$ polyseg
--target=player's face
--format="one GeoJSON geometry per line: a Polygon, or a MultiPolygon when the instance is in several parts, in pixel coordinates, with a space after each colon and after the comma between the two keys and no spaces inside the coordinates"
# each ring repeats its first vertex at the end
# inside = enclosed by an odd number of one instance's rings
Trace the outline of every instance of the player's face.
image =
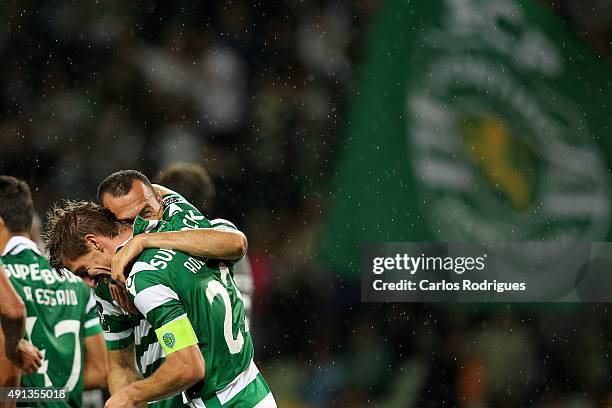
{"type": "Polygon", "coordinates": [[[137,215],[147,220],[152,220],[161,219],[162,215],[162,206],[160,197],[140,180],[134,180],[131,190],[125,195],[120,197],[115,197],[107,193],[103,195],[103,205],[112,212],[119,221],[132,224],[137,215]]]}
{"type": "Polygon", "coordinates": [[[82,278],[88,286],[93,287],[100,283],[109,281],[110,277],[112,256],[113,252],[108,250],[101,250],[97,248],[92,248],[89,252],[79,257],[74,260],[65,262],[65,266],[74,274],[82,278]]]}

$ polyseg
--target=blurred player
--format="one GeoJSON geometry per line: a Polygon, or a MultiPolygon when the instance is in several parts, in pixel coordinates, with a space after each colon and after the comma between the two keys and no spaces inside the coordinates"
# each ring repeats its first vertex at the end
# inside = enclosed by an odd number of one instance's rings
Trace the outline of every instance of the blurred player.
{"type": "MultiPolygon", "coordinates": [[[[2,296],[0,303],[0,367],[3,367],[3,371],[0,375],[0,387],[16,387],[20,385],[21,370],[28,375],[34,372],[41,366],[42,354],[32,344],[23,338],[25,331],[26,314],[25,305],[10,283],[0,257],[0,292],[2,296]]],[[[0,223],[4,222],[0,217],[0,223]]]]}
{"type": "Polygon", "coordinates": [[[42,255],[34,242],[29,238],[33,214],[33,205],[30,190],[26,183],[13,177],[0,176],[0,252],[11,283],[25,304],[27,313],[25,333],[34,345],[40,349],[43,363],[35,373],[23,375],[20,384],[27,387],[52,387],[66,389],[69,393],[68,403],[39,403],[40,406],[58,407],[63,406],[81,407],[82,389],[99,388],[105,386],[107,371],[106,355],[94,298],[91,290],[81,280],[68,273],[62,274],[51,268],[48,260],[42,255]]]}
{"type": "MultiPolygon", "coordinates": [[[[179,193],[204,214],[213,214],[214,210],[216,190],[212,179],[203,167],[198,165],[180,162],[171,165],[160,171],[159,177],[156,181],[160,184],[179,193]]],[[[233,277],[237,287],[241,294],[244,305],[248,323],[250,324],[251,320],[253,285],[253,279],[251,267],[247,256],[245,255],[242,259],[235,263],[233,269],[234,274],[233,277]]]]}
{"type": "MultiPolygon", "coordinates": [[[[131,269],[126,285],[132,299],[155,333],[166,355],[166,359],[146,379],[132,382],[120,391],[115,393],[107,403],[107,407],[132,407],[147,401],[157,400],[183,391],[191,407],[276,407],[273,396],[253,361],[253,345],[245,318],[243,305],[228,268],[223,261],[193,257],[183,252],[153,248],[145,250],[131,269]]],[[[130,229],[118,222],[99,205],[85,202],[70,202],[54,209],[49,218],[49,236],[55,238],[48,242],[52,260],[67,267],[78,274],[89,274],[92,279],[98,282],[108,278],[113,253],[131,234],[130,229]],[[79,244],[66,246],[66,242],[79,244]]],[[[181,197],[172,202],[176,211],[186,215],[168,221],[136,219],[133,232],[135,236],[175,231],[182,228],[206,227],[209,222],[181,197]]]]}

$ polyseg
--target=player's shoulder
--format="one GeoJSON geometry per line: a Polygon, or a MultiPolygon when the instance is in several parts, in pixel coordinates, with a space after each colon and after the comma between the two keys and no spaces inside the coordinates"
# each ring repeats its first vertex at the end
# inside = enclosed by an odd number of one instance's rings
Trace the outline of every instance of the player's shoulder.
{"type": "Polygon", "coordinates": [[[226,219],[218,218],[210,220],[211,228],[218,229],[225,229],[238,230],[238,229],[234,223],[226,219]]]}
{"type": "Polygon", "coordinates": [[[176,251],[154,248],[144,250],[133,265],[126,280],[126,287],[131,286],[134,297],[138,292],[151,286],[165,283],[168,279],[167,273],[168,267],[176,251]]]}

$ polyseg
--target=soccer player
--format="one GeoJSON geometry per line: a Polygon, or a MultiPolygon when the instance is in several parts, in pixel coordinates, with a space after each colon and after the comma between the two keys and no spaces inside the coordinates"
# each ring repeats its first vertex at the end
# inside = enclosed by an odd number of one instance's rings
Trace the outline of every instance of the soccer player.
{"type": "MultiPolygon", "coordinates": [[[[157,182],[158,183],[181,194],[190,203],[200,210],[201,214],[213,214],[214,210],[216,190],[213,180],[205,169],[199,165],[182,162],[177,162],[161,170],[157,182]]],[[[233,265],[233,278],[242,296],[248,323],[251,324],[252,302],[252,296],[254,287],[251,267],[247,256],[246,255],[233,265]]]]}
{"type": "Polygon", "coordinates": [[[42,255],[34,242],[29,238],[33,214],[33,203],[29,187],[25,182],[9,176],[0,176],[0,251],[10,282],[26,306],[27,313],[25,331],[27,337],[42,353],[42,364],[35,373],[21,375],[21,385],[28,387],[53,387],[67,390],[69,397],[67,402],[40,403],[40,406],[59,407],[63,406],[80,407],[83,389],[99,388],[105,386],[107,371],[106,355],[94,298],[91,290],[78,278],[68,273],[61,273],[51,267],[48,260],[42,255]]]}
{"type": "MultiPolygon", "coordinates": [[[[145,402],[158,400],[183,391],[189,405],[193,407],[276,407],[273,396],[253,361],[253,345],[245,318],[243,305],[228,268],[223,261],[195,257],[179,251],[151,248],[144,251],[134,264],[126,281],[128,291],[137,308],[146,318],[166,354],[166,360],[143,380],[134,381],[113,395],[107,403],[107,407],[132,407],[145,402]]],[[[48,242],[53,262],[64,265],[77,274],[89,274],[96,282],[108,278],[113,253],[132,233],[129,228],[116,221],[110,212],[96,204],[84,202],[67,202],[61,207],[55,207],[49,218],[49,236],[64,237],[48,242]]],[[[134,235],[173,232],[193,222],[193,217],[180,217],[169,222],[160,220],[146,221],[139,217],[134,222],[134,235]]]]}
{"type": "MultiPolygon", "coordinates": [[[[20,383],[21,370],[27,374],[35,372],[41,366],[42,356],[39,350],[23,338],[26,318],[25,305],[10,283],[0,257],[0,291],[2,298],[0,305],[0,366],[6,368],[0,375],[0,387],[17,387],[20,383]]],[[[3,223],[2,217],[0,223],[3,223]]]]}
{"type": "MultiPolygon", "coordinates": [[[[110,370],[108,381],[111,393],[115,393],[129,383],[153,372],[164,360],[163,351],[147,321],[137,310],[132,310],[133,304],[122,297],[126,292],[112,284],[104,283],[97,285],[96,293],[103,323],[105,327],[105,336],[110,358],[110,370]],[[135,315],[129,315],[124,311],[130,311],[135,315]]],[[[207,220],[180,196],[159,186],[153,187],[146,176],[136,171],[127,170],[114,173],[105,179],[98,188],[101,201],[109,201],[126,227],[130,226],[137,215],[141,214],[147,217],[161,216],[165,219],[181,219],[180,226],[185,229],[187,224],[194,227],[211,227],[207,220]]],[[[160,238],[166,238],[166,244],[177,250],[189,251],[212,247],[206,254],[212,257],[240,258],[246,249],[246,236],[236,231],[224,231],[221,224],[216,231],[201,231],[194,234],[184,231],[177,234],[162,233],[160,238]]],[[[156,402],[154,405],[162,407],[183,406],[182,397],[180,395],[156,402]]],[[[143,251],[137,238],[128,242],[122,251],[113,258],[125,253],[136,244],[139,249],[131,258],[143,251]]],[[[152,241],[157,234],[151,234],[149,242],[158,245],[164,244],[152,241]]],[[[91,279],[84,273],[83,279],[91,279]]],[[[125,280],[122,274],[119,279],[125,280]]]]}

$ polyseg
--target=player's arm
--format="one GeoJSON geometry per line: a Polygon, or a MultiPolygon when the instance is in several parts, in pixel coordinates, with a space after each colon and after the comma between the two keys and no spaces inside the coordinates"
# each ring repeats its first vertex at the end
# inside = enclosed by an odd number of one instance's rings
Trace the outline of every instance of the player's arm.
{"type": "Polygon", "coordinates": [[[190,387],[203,379],[205,374],[205,363],[199,348],[196,344],[190,346],[168,355],[165,361],[151,376],[146,379],[138,381],[132,383],[115,394],[109,399],[105,407],[109,408],[127,406],[137,406],[146,402],[158,400],[166,398],[176,394],[190,387]]]}
{"type": "Polygon", "coordinates": [[[2,329],[4,346],[1,353],[14,364],[29,374],[35,372],[41,364],[42,358],[40,351],[27,341],[23,339],[26,316],[25,305],[12,286],[4,269],[0,260],[0,292],[2,295],[2,300],[0,303],[0,325],[2,329]]]}
{"type": "Polygon", "coordinates": [[[154,232],[150,233],[137,235],[130,240],[126,246],[130,244],[134,246],[133,251],[139,250],[138,254],[144,250],[150,248],[164,248],[182,252],[199,257],[210,258],[222,260],[235,261],[241,258],[246,253],[248,244],[246,236],[238,230],[206,228],[200,229],[177,231],[154,232]]]}
{"type": "Polygon", "coordinates": [[[86,337],[84,343],[85,348],[84,371],[84,388],[85,390],[106,388],[109,369],[108,357],[106,351],[104,338],[102,332],[94,335],[86,337]]]}
{"type": "MultiPolygon", "coordinates": [[[[2,369],[0,372],[0,387],[19,387],[20,384],[21,370],[8,359],[4,351],[4,342],[5,338],[1,328],[0,329],[0,366],[2,369]]],[[[10,407],[15,406],[14,404],[12,405],[7,405],[10,407]]],[[[4,407],[1,402],[0,407],[4,407]]]]}
{"type": "Polygon", "coordinates": [[[133,325],[129,316],[118,306],[113,301],[107,285],[98,285],[95,292],[98,305],[98,311],[101,313],[100,322],[104,330],[104,337],[108,351],[109,371],[107,378],[107,384],[110,392],[113,393],[118,391],[132,382],[141,378],[140,372],[137,368],[136,363],[134,344],[135,343],[133,325]]]}
{"type": "Polygon", "coordinates": [[[147,248],[164,248],[183,252],[195,256],[222,260],[235,261],[246,255],[248,244],[247,237],[228,222],[220,223],[209,228],[192,229],[179,231],[168,231],[147,233],[136,235],[125,244],[113,257],[111,267],[111,273],[113,280],[125,282],[124,271],[125,267],[137,257],[147,248]]]}
{"type": "Polygon", "coordinates": [[[107,381],[110,393],[114,395],[126,387],[142,378],[136,366],[135,347],[132,345],[126,348],[115,350],[109,350],[109,373],[107,381]]]}
{"type": "Polygon", "coordinates": [[[83,297],[88,299],[84,312],[83,318],[84,348],[84,387],[86,390],[93,389],[105,388],[108,374],[108,359],[103,332],[97,312],[97,307],[93,291],[83,284],[84,295],[83,297]]]}
{"type": "Polygon", "coordinates": [[[0,260],[0,291],[3,295],[2,303],[0,301],[0,321],[5,336],[4,345],[5,352],[9,358],[16,355],[19,341],[23,338],[25,327],[25,322],[26,316],[25,305],[12,286],[4,269],[0,260]]]}

